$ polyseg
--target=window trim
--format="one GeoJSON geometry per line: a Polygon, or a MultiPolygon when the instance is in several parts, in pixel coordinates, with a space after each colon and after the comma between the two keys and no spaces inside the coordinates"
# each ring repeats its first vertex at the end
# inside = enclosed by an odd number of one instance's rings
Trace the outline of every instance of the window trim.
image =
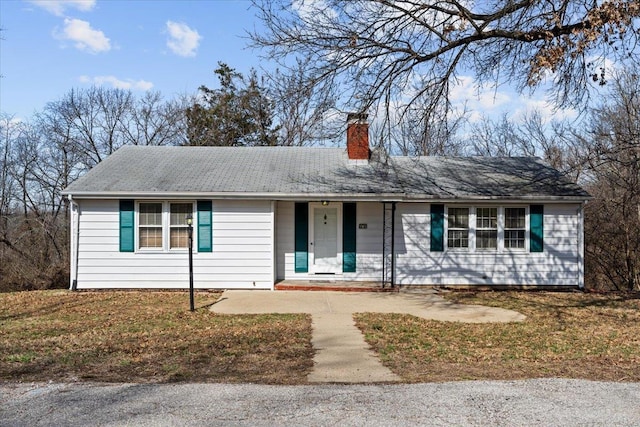
{"type": "Polygon", "coordinates": [[[530,212],[529,205],[520,204],[508,204],[504,205],[486,204],[473,205],[465,204],[449,204],[445,205],[444,231],[444,248],[445,252],[456,252],[483,253],[487,254],[496,253],[530,253],[530,212]],[[477,248],[477,208],[497,208],[497,243],[496,248],[477,248]],[[448,230],[449,232],[449,208],[465,208],[469,209],[469,234],[468,238],[469,244],[468,248],[449,247],[448,230]],[[524,248],[505,248],[505,224],[506,220],[505,213],[505,208],[524,208],[525,212],[525,237],[524,248]]]}
{"type": "Polygon", "coordinates": [[[475,217],[473,225],[474,237],[474,250],[481,252],[495,252],[499,250],[500,234],[500,220],[501,216],[500,207],[496,205],[481,205],[479,206],[475,206],[474,209],[475,217]],[[484,228],[486,227],[478,227],[478,209],[496,209],[496,227],[484,228]],[[486,247],[478,248],[477,244],[478,242],[478,231],[493,231],[494,229],[496,233],[495,242],[495,247],[486,247]]]}
{"type": "MultiPolygon", "coordinates": [[[[168,250],[173,251],[181,251],[188,250],[188,234],[187,237],[187,246],[181,247],[171,248],[171,231],[174,229],[184,229],[188,232],[188,226],[185,219],[185,224],[175,225],[171,224],[171,209],[172,205],[187,205],[191,204],[191,216],[193,221],[192,226],[192,235],[195,241],[197,230],[197,220],[195,211],[193,203],[187,202],[188,201],[182,202],[173,201],[167,203],[168,207],[168,217],[167,228],[168,238],[167,240],[168,250]]],[[[193,244],[194,248],[197,245],[193,244]]]]}
{"type": "MultiPolygon", "coordinates": [[[[503,222],[502,226],[503,236],[501,240],[503,245],[503,250],[506,252],[529,252],[529,238],[530,232],[529,209],[529,205],[508,205],[503,207],[503,222]],[[515,247],[507,248],[505,244],[506,242],[506,237],[504,232],[507,231],[506,224],[506,208],[515,208],[524,209],[524,217],[525,221],[524,228],[524,247],[520,248],[515,247]]],[[[508,230],[519,230],[521,229],[512,228],[508,230]]]]}
{"type": "Polygon", "coordinates": [[[135,244],[135,253],[184,253],[188,252],[188,247],[182,248],[170,248],[170,228],[171,230],[170,217],[171,212],[170,210],[171,204],[189,204],[192,206],[193,228],[193,253],[197,253],[197,247],[196,238],[198,226],[197,219],[196,200],[135,200],[135,230],[134,234],[135,244]],[[162,205],[162,219],[161,223],[162,233],[162,246],[158,248],[146,247],[140,247],[140,204],[146,203],[158,203],[162,205]]]}
{"type": "Polygon", "coordinates": [[[162,201],[148,200],[143,200],[141,201],[136,201],[135,210],[135,231],[134,235],[135,241],[135,247],[136,251],[149,252],[160,252],[164,250],[164,244],[165,240],[164,235],[164,207],[162,201]],[[159,226],[161,233],[161,247],[142,247],[140,244],[140,232],[142,227],[149,228],[158,228],[158,225],[149,226],[145,226],[140,224],[140,214],[141,216],[140,207],[141,204],[160,204],[161,208],[161,222],[159,226]]]}
{"type": "Polygon", "coordinates": [[[474,232],[472,232],[471,223],[472,214],[475,217],[474,207],[467,205],[445,205],[444,232],[444,244],[445,250],[459,252],[468,252],[472,250],[475,246],[474,232]],[[467,240],[467,247],[449,247],[449,208],[460,209],[468,209],[468,223],[466,229],[468,233],[467,240]]]}

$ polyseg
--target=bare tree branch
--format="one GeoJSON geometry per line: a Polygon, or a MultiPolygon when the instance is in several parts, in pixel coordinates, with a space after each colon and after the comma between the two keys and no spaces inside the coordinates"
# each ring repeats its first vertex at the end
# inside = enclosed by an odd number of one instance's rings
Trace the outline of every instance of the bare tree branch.
{"type": "Polygon", "coordinates": [[[605,61],[637,62],[640,53],[636,47],[640,33],[640,4],[636,1],[615,0],[600,2],[577,0],[462,2],[458,1],[324,0],[306,1],[252,0],[266,30],[251,34],[254,45],[266,49],[267,55],[286,66],[294,57],[307,65],[308,86],[324,83],[336,93],[343,94],[339,108],[357,111],[371,108],[381,102],[394,102],[396,108],[407,108],[418,99],[430,98],[432,105],[426,105],[425,115],[432,116],[443,98],[448,98],[446,87],[462,74],[475,76],[478,83],[512,83],[521,89],[537,87],[543,81],[551,81],[553,94],[559,106],[585,106],[589,82],[606,83],[605,61]]]}

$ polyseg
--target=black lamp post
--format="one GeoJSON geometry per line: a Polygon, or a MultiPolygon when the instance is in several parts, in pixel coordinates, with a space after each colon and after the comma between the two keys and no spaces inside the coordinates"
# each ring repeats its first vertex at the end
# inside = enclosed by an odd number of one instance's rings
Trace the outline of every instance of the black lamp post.
{"type": "Polygon", "coordinates": [[[193,273],[193,218],[192,214],[187,214],[186,220],[188,227],[188,237],[189,259],[189,281],[190,303],[190,311],[195,311],[194,302],[194,296],[193,273]]]}

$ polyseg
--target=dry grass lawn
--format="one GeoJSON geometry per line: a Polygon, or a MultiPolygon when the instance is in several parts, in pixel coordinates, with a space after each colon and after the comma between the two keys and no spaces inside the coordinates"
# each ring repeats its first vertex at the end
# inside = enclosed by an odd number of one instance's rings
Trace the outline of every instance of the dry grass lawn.
{"type": "Polygon", "coordinates": [[[182,381],[205,382],[251,382],[281,384],[303,384],[312,366],[311,329],[310,317],[305,315],[259,315],[225,316],[211,313],[207,306],[216,301],[218,293],[196,293],[196,312],[190,313],[188,295],[184,292],[97,292],[34,291],[0,294],[0,381],[68,381],[161,382],[182,381]]]}
{"type": "Polygon", "coordinates": [[[447,299],[461,303],[478,304],[514,309],[526,315],[528,319],[522,323],[500,324],[468,324],[431,321],[405,315],[383,314],[357,314],[356,322],[370,344],[379,354],[384,364],[408,381],[414,382],[480,379],[519,379],[545,377],[577,378],[616,381],[640,381],[640,301],[637,296],[622,296],[573,293],[523,292],[452,292],[445,295],[447,299]]]}
{"type": "MultiPolygon", "coordinates": [[[[308,315],[220,315],[207,310],[218,297],[218,293],[196,293],[197,311],[188,312],[188,295],[184,292],[94,292],[34,291],[0,294],[0,381],[74,381],[157,382],[185,381],[196,382],[250,382],[276,384],[303,384],[312,367],[311,320],[308,315]]],[[[514,309],[527,315],[526,322],[506,324],[470,324],[430,321],[406,315],[357,314],[356,322],[384,363],[408,382],[480,379],[517,379],[543,377],[557,377],[620,381],[640,381],[640,300],[630,297],[574,293],[516,292],[450,292],[445,297],[458,303],[481,304],[514,309]]]]}

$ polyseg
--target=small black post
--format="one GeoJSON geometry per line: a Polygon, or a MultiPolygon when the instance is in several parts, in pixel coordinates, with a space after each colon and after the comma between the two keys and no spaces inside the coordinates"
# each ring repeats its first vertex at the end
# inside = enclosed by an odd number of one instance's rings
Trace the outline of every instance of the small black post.
{"type": "Polygon", "coordinates": [[[195,311],[194,300],[194,295],[193,272],[193,230],[192,221],[193,219],[191,214],[187,215],[188,235],[189,259],[189,281],[190,303],[190,311],[195,311]]]}

